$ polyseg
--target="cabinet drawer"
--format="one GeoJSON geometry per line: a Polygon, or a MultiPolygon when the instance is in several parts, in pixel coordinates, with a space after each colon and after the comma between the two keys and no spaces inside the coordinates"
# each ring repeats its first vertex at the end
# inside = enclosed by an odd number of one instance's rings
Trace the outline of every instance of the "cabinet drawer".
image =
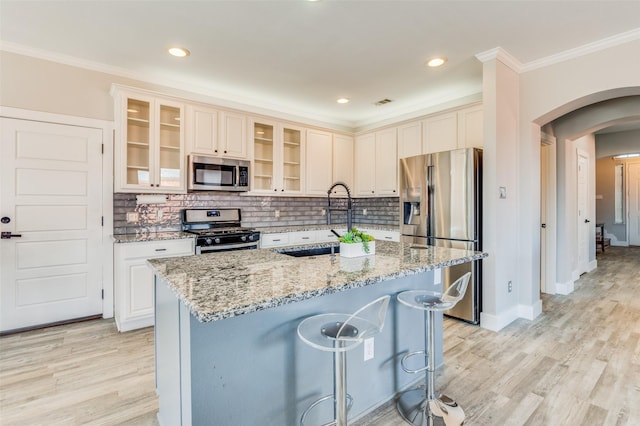
{"type": "Polygon", "coordinates": [[[399,232],[394,231],[380,230],[374,230],[368,229],[370,230],[363,230],[363,232],[373,236],[377,240],[383,240],[390,241],[399,242],[400,238],[399,236],[399,232]]]}
{"type": "MultiPolygon", "coordinates": [[[[318,243],[319,242],[337,242],[338,240],[336,236],[329,230],[318,230],[317,232],[316,230],[317,236],[318,243]]],[[[342,236],[346,231],[346,227],[345,229],[335,229],[335,230],[338,234],[342,236]]]]}
{"type": "Polygon", "coordinates": [[[293,232],[289,233],[289,244],[301,244],[312,243],[317,241],[317,236],[315,231],[302,231],[298,232],[293,232]]]}
{"type": "Polygon", "coordinates": [[[117,245],[121,258],[145,258],[164,257],[185,255],[194,254],[194,239],[188,239],[155,241],[151,242],[121,243],[117,245]]]}
{"type": "Polygon", "coordinates": [[[289,241],[289,233],[275,233],[273,234],[262,234],[260,239],[261,243],[261,247],[274,247],[286,245],[290,244],[289,241]]]}

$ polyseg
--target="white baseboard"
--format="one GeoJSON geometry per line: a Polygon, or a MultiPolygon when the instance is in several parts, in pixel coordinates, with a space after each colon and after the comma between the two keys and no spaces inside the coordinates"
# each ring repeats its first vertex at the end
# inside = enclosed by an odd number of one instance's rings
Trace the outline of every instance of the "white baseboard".
{"type": "Polygon", "coordinates": [[[571,294],[574,290],[574,280],[570,280],[570,281],[563,283],[555,283],[555,290],[556,294],[566,295],[571,294]]]}
{"type": "Polygon", "coordinates": [[[485,329],[493,331],[498,331],[505,327],[515,320],[519,318],[518,313],[518,307],[516,306],[511,308],[507,311],[503,312],[498,315],[489,314],[481,311],[480,318],[480,326],[485,329]]]}
{"type": "Polygon", "coordinates": [[[538,300],[531,305],[521,305],[523,304],[518,305],[518,311],[519,317],[529,320],[533,320],[539,316],[542,312],[542,301],[538,300]]]}
{"type": "Polygon", "coordinates": [[[596,268],[597,270],[597,259],[596,261],[595,259],[590,262],[589,262],[587,270],[588,273],[594,271],[596,268]]]}
{"type": "Polygon", "coordinates": [[[613,246],[628,247],[629,245],[628,241],[615,241],[612,239],[610,244],[613,246]]]}
{"type": "Polygon", "coordinates": [[[488,314],[484,312],[481,312],[480,317],[480,327],[493,331],[498,331],[505,327],[517,319],[521,318],[532,321],[542,313],[542,301],[538,300],[533,305],[518,305],[498,315],[488,314]]]}

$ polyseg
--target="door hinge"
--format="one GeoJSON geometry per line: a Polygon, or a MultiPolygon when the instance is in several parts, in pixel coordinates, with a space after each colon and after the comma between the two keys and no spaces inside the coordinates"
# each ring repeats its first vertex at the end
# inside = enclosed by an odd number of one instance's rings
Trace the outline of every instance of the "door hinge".
{"type": "Polygon", "coordinates": [[[101,225],[103,228],[104,224],[104,216],[102,216],[101,219],[101,225]]]}
{"type": "Polygon", "coordinates": [[[101,146],[101,153],[104,154],[104,142],[101,146]]]}
{"type": "Polygon", "coordinates": [[[104,301],[104,289],[102,289],[101,292],[101,297],[104,301]]]}

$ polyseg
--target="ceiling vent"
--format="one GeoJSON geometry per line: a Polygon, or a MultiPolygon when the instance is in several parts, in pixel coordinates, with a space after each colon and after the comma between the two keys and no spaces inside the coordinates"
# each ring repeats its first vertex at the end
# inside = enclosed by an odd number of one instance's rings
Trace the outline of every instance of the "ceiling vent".
{"type": "Polygon", "coordinates": [[[381,106],[389,103],[393,101],[385,97],[385,99],[380,100],[374,103],[375,106],[381,106]]]}

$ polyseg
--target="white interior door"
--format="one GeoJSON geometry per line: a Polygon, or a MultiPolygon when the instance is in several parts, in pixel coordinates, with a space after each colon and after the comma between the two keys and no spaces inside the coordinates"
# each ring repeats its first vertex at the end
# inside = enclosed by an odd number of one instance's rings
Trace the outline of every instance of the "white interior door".
{"type": "Polygon", "coordinates": [[[547,165],[548,161],[548,155],[547,153],[549,148],[545,145],[541,145],[541,154],[540,175],[541,179],[540,186],[540,266],[540,291],[543,293],[549,293],[547,286],[547,229],[546,231],[547,223],[546,215],[547,209],[547,179],[548,169],[547,165]]]}
{"type": "Polygon", "coordinates": [[[630,245],[640,245],[640,163],[628,163],[628,185],[629,189],[628,196],[629,234],[628,240],[630,245]]]}
{"type": "Polygon", "coordinates": [[[4,219],[0,226],[5,237],[10,233],[17,237],[0,239],[0,332],[102,314],[102,262],[101,255],[102,233],[102,131],[96,129],[15,119],[1,118],[0,216],[4,219]]]}
{"type": "Polygon", "coordinates": [[[577,162],[577,216],[578,224],[577,228],[578,232],[577,238],[578,242],[578,273],[581,274],[588,271],[589,247],[589,236],[594,225],[589,217],[588,188],[588,155],[582,151],[578,151],[577,162]]]}

